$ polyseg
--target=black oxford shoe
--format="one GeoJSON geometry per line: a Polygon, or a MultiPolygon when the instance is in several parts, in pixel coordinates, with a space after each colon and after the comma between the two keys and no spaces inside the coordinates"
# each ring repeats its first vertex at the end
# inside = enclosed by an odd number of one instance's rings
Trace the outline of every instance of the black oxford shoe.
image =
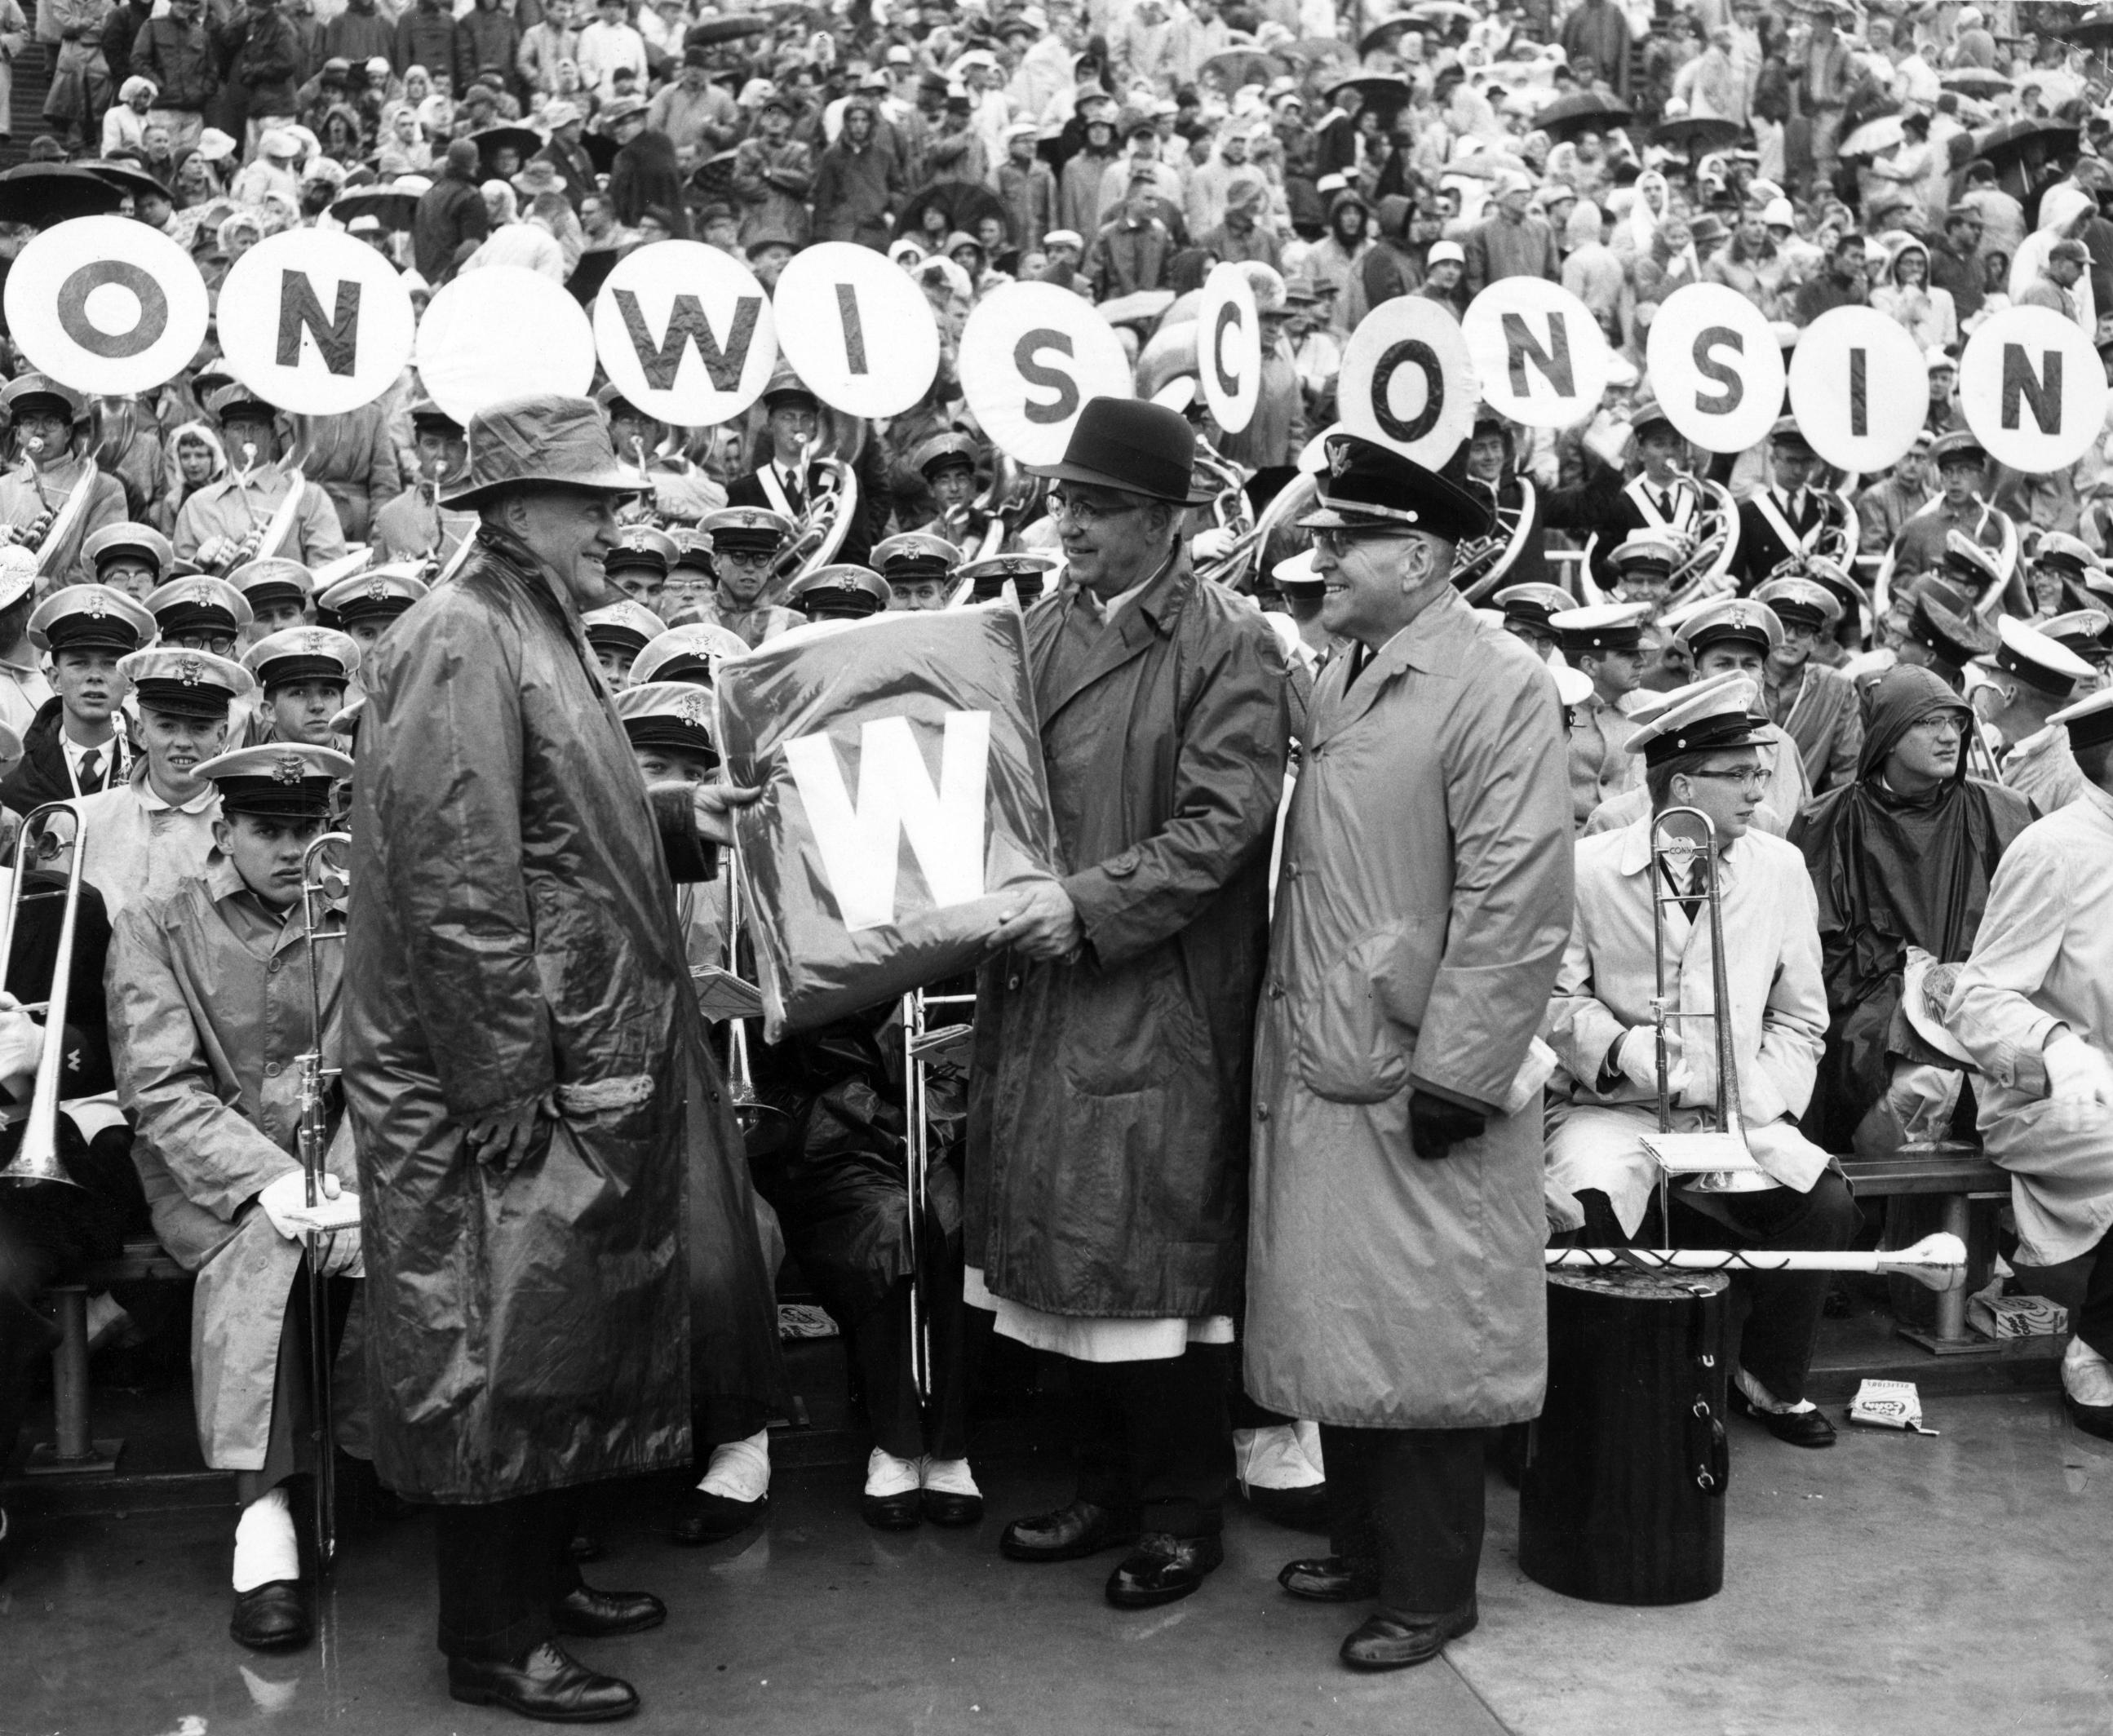
{"type": "Polygon", "coordinates": [[[890,1496],[861,1495],[861,1517],[869,1527],[885,1531],[906,1531],[916,1528],[922,1521],[922,1510],[920,1490],[914,1488],[890,1496]]]}
{"type": "Polygon", "coordinates": [[[1343,1642],[1339,1654],[1344,1663],[1356,1670],[1376,1671],[1401,1669],[1424,1663],[1439,1656],[1448,1640],[1472,1631],[1479,1620],[1476,1604],[1472,1598],[1463,1610],[1449,1615],[1430,1615],[1378,1610],[1343,1642]]]}
{"type": "Polygon", "coordinates": [[[312,1621],[306,1587],[298,1581],[275,1580],[235,1595],[230,1635],[240,1644],[258,1651],[286,1651],[305,1646],[312,1637],[312,1621]]]}
{"type": "Polygon", "coordinates": [[[553,1605],[552,1619],[558,1633],[573,1637],[603,1638],[638,1633],[660,1626],[666,1619],[666,1607],[660,1599],[649,1593],[602,1591],[582,1584],[553,1605]]]}
{"type": "Polygon", "coordinates": [[[1135,1542],[1139,1532],[1136,1513],[1122,1514],[1082,1501],[1077,1501],[1056,1512],[1019,1519],[1009,1524],[1000,1538],[1001,1552],[1011,1560],[1029,1562],[1058,1562],[1084,1558],[1135,1542]]]}
{"type": "Polygon", "coordinates": [[[499,1661],[449,1658],[449,1690],[454,1699],[475,1705],[496,1705],[532,1720],[558,1723],[605,1722],[628,1716],[638,1709],[637,1690],[623,1680],[596,1673],[573,1659],[555,1644],[545,1642],[517,1659],[499,1661]]]}
{"type": "Polygon", "coordinates": [[[1222,1540],[1217,1536],[1181,1539],[1163,1533],[1141,1537],[1138,1549],[1118,1565],[1106,1584],[1107,1600],[1117,1608],[1132,1610],[1150,1608],[1182,1599],[1198,1589],[1209,1573],[1223,1562],[1222,1540]]]}
{"type": "Polygon", "coordinates": [[[1816,1407],[1810,1410],[1785,1413],[1764,1411],[1755,1405],[1736,1385],[1728,1392],[1729,1407],[1736,1413],[1755,1420],[1775,1437],[1794,1446],[1813,1449],[1832,1447],[1837,1436],[1834,1427],[1816,1407]]]}
{"type": "Polygon", "coordinates": [[[747,1503],[692,1488],[684,1492],[670,1528],[670,1541],[684,1546],[696,1546],[726,1541],[760,1522],[769,1507],[768,1495],[747,1503]]]}
{"type": "Polygon", "coordinates": [[[980,1523],[985,1509],[982,1496],[927,1489],[920,1491],[921,1512],[924,1519],[936,1526],[951,1528],[967,1528],[980,1523]]]}
{"type": "Polygon", "coordinates": [[[2065,1391],[2063,1396],[2065,1408],[2077,1428],[2099,1438],[2113,1441],[2113,1406],[2084,1405],[2065,1391]]]}
{"type": "Polygon", "coordinates": [[[1332,1556],[1296,1560],[1286,1565],[1277,1575],[1280,1585],[1295,1598],[1321,1602],[1343,1602],[1371,1598],[1378,1594],[1380,1578],[1377,1565],[1372,1560],[1332,1556]]]}

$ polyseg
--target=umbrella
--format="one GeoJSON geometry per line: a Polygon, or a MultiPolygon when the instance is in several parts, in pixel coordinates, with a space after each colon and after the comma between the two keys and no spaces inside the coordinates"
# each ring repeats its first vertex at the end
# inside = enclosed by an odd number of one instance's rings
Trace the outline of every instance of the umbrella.
{"type": "Polygon", "coordinates": [[[1540,110],[1535,118],[1535,127],[1548,135],[1553,143],[1566,142],[1583,131],[1604,131],[1627,124],[1633,119],[1633,112],[1624,105],[1590,93],[1580,93],[1556,99],[1540,110]]]}
{"type": "Polygon", "coordinates": [[[709,197],[728,201],[733,200],[732,171],[738,152],[730,149],[714,155],[698,166],[691,176],[691,186],[709,197]]]}
{"type": "Polygon", "coordinates": [[[1392,48],[1397,39],[1403,30],[1421,22],[1419,18],[1408,13],[1403,13],[1381,21],[1364,33],[1358,40],[1358,53],[1360,57],[1381,50],[1392,48]]]}
{"type": "Polygon", "coordinates": [[[1229,92],[1248,85],[1266,85],[1273,79],[1289,72],[1289,65],[1279,57],[1251,48],[1234,48],[1212,56],[1202,63],[1198,75],[1216,75],[1229,92]]]}
{"type": "Polygon", "coordinates": [[[947,182],[931,185],[911,198],[898,216],[894,231],[896,239],[906,235],[921,238],[924,217],[927,210],[938,209],[945,213],[947,233],[974,233],[977,222],[987,216],[1005,221],[1006,209],[996,194],[978,183],[947,182]]]}
{"type": "Polygon", "coordinates": [[[171,200],[171,192],[157,178],[133,163],[121,162],[83,161],[72,165],[135,197],[155,194],[165,200],[171,200]]]}
{"type": "Polygon", "coordinates": [[[1946,71],[1939,75],[1943,89],[1975,97],[1990,97],[2011,89],[2014,81],[2008,75],[1987,68],[1969,67],[1946,71]]]}
{"type": "Polygon", "coordinates": [[[1736,122],[1721,117],[1687,116],[1663,121],[1652,130],[1650,143],[1696,156],[1725,148],[1743,139],[1746,130],[1736,122]]]}
{"type": "Polygon", "coordinates": [[[1841,140],[1837,153],[1842,158],[1871,157],[1901,144],[1904,137],[1902,115],[1885,115],[1864,123],[1841,140]]]}
{"type": "Polygon", "coordinates": [[[1325,95],[1331,103],[1337,100],[1339,93],[1346,89],[1358,93],[1365,104],[1385,119],[1397,113],[1408,99],[1411,88],[1406,77],[1392,74],[1366,74],[1339,81],[1327,89],[1325,95]]]}
{"type": "Polygon", "coordinates": [[[772,20],[756,15],[730,15],[705,21],[691,27],[685,33],[684,44],[686,48],[707,47],[737,40],[747,36],[767,32],[772,29],[772,20]]]}
{"type": "Polygon", "coordinates": [[[534,130],[520,125],[500,125],[484,129],[468,135],[479,151],[480,172],[489,178],[498,174],[493,165],[498,149],[512,147],[523,162],[542,148],[545,140],[534,130]]]}
{"type": "MultiPolygon", "coordinates": [[[[2078,123],[2036,117],[2023,117],[2001,124],[1974,139],[1974,155],[2001,169],[2038,148],[2047,153],[2075,147],[2081,130],[2078,123]]],[[[0,183],[8,178],[0,175],[0,183]]]]}
{"type": "Polygon", "coordinates": [[[0,222],[42,228],[79,217],[117,212],[124,195],[116,185],[83,169],[65,165],[27,162],[0,172],[0,222]]]}
{"type": "Polygon", "coordinates": [[[330,208],[331,214],[349,226],[354,218],[363,216],[375,216],[386,231],[397,231],[410,229],[418,201],[418,195],[392,186],[360,188],[336,196],[330,208]]]}
{"type": "Polygon", "coordinates": [[[1411,7],[1411,16],[1417,21],[1442,23],[1472,22],[1480,16],[1476,9],[1457,0],[1421,0],[1411,7]]]}
{"type": "Polygon", "coordinates": [[[2073,21],[2055,26],[2050,34],[2087,47],[2103,49],[2113,45],[2113,6],[2093,7],[2073,21]]]}

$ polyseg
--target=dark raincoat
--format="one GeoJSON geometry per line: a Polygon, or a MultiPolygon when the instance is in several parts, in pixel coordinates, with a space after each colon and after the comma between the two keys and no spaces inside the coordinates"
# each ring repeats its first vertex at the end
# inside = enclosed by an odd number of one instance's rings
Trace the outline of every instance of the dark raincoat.
{"type": "Polygon", "coordinates": [[[1093,1318],[1193,1318],[1239,1311],[1244,1262],[1252,1021],[1266,955],[1268,858],[1287,761],[1287,679],[1283,652],[1260,614],[1193,574],[1185,551],[1103,630],[1070,589],[1046,597],[1027,613],[1029,644],[1053,812],[1070,896],[1086,931],[1083,952],[1070,962],[1038,962],[1007,953],[979,976],[968,1138],[965,1251],[993,1294],[1054,1314],[1093,1318]]]}
{"type": "Polygon", "coordinates": [[[1896,1052],[1928,1062],[1942,1059],[1896,1018],[1909,944],[1922,947],[1940,964],[1964,961],[1972,949],[1999,857],[2035,815],[2026,798],[2003,787],[1966,777],[1964,752],[1957,775],[1932,796],[1911,802],[1886,788],[1878,775],[1889,756],[1918,720],[1940,708],[1966,709],[1956,692],[1928,667],[1901,665],[1886,674],[1870,695],[1855,782],[1816,797],[1793,825],[1788,837],[1804,851],[1816,889],[1830,1022],[1814,1099],[1805,1126],[1809,1138],[1832,1152],[1850,1151],[1857,1126],[1888,1087],[1896,1052]]]}
{"type": "Polygon", "coordinates": [[[668,869],[627,740],[577,622],[558,602],[525,546],[487,531],[460,577],[423,599],[379,646],[368,670],[351,827],[355,840],[346,970],[345,1088],[360,1151],[377,1471],[391,1488],[435,1501],[477,1503],[690,1462],[692,1397],[768,1400],[778,1376],[772,1287],[755,1235],[751,1189],[724,1091],[703,1042],[668,869]],[[468,1154],[464,1124],[554,1094],[559,1109],[505,1175],[468,1154]]]}

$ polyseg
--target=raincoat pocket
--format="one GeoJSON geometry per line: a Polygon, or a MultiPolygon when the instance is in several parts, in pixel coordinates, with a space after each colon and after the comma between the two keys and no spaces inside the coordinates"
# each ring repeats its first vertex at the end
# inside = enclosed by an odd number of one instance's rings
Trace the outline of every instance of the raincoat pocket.
{"type": "Polygon", "coordinates": [[[1065,1035],[1059,1050],[1066,1078],[1074,1090],[1088,1097],[1123,1095],[1160,1087],[1198,1050],[1197,1018],[1190,1005],[1178,943],[1171,940],[1112,970],[1089,969],[1074,971],[1065,988],[1065,1035]]]}
{"type": "Polygon", "coordinates": [[[1416,925],[1395,922],[1355,942],[1301,1007],[1297,1026],[1300,1073],[1308,1086],[1322,1098],[1347,1103],[1380,1103],[1399,1094],[1408,1084],[1417,1027],[1405,1014],[1419,1014],[1426,1002],[1437,960],[1420,942],[1416,925]]]}

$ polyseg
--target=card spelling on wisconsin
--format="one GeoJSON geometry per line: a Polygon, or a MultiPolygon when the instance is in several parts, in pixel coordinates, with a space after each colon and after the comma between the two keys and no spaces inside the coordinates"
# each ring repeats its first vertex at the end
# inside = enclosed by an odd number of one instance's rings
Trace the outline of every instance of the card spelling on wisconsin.
{"type": "Polygon", "coordinates": [[[969,967],[983,957],[998,915],[1029,884],[1054,879],[1058,857],[1029,675],[1024,619],[1016,607],[1003,601],[947,610],[896,613],[794,630],[723,666],[715,687],[723,762],[731,782],[762,792],[736,819],[738,860],[765,1006],[767,1039],[814,1027],[969,967]]]}

